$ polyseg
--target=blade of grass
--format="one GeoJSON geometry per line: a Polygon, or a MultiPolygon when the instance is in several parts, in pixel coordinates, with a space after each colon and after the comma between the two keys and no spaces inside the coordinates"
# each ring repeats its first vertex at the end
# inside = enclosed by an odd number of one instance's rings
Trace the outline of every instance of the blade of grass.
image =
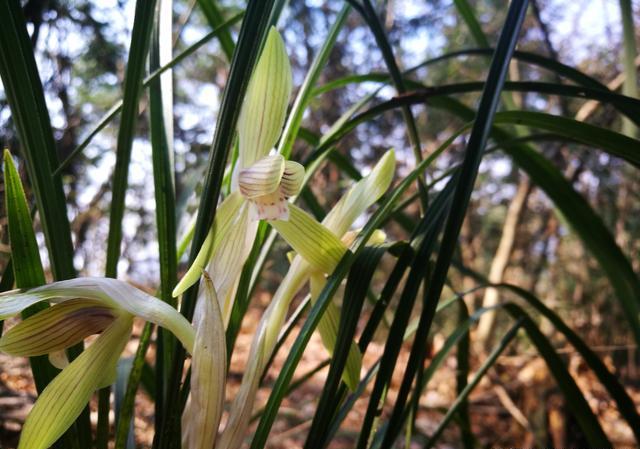
{"type": "MultiPolygon", "coordinates": [[[[149,85],[149,116],[152,151],[152,158],[158,241],[160,278],[159,298],[176,308],[176,302],[172,295],[172,290],[177,281],[176,203],[173,158],[173,94],[172,71],[167,71],[158,78],[153,79],[149,85]]],[[[172,59],[172,0],[160,0],[155,16],[155,23],[153,28],[149,56],[149,69],[154,72],[172,59]]],[[[170,369],[168,363],[173,352],[172,340],[161,327],[157,329],[156,390],[160,393],[156,396],[155,407],[155,417],[161,416],[165,401],[166,384],[170,369]]],[[[141,340],[137,356],[144,360],[145,351],[141,340]]],[[[127,397],[127,404],[133,404],[133,400],[127,397]]],[[[139,375],[136,380],[136,387],[140,379],[139,375]]],[[[137,390],[131,387],[128,392],[137,390]]],[[[141,363],[136,360],[133,365],[141,363]]]]}
{"type": "MultiPolygon", "coordinates": [[[[465,332],[459,342],[456,356],[457,360],[456,369],[456,391],[458,396],[461,396],[468,383],[468,377],[470,370],[469,362],[470,340],[469,332],[465,332]]],[[[465,399],[461,401],[458,412],[458,418],[462,442],[465,449],[472,449],[474,446],[474,441],[469,413],[468,401],[465,399]]],[[[458,317],[458,321],[459,325],[469,320],[469,313],[466,304],[462,301],[458,301],[459,310],[458,317]]],[[[421,385],[421,379],[417,379],[416,385],[421,385]]],[[[416,400],[416,406],[420,401],[416,400]]],[[[420,395],[416,395],[417,400],[420,395]]],[[[413,409],[417,412],[417,408],[413,409]]]]}
{"type": "MultiPolygon", "coordinates": [[[[119,130],[117,139],[116,158],[111,191],[112,196],[110,208],[105,273],[107,277],[117,277],[117,267],[121,252],[122,236],[122,222],[125,210],[125,202],[131,153],[138,115],[138,103],[143,90],[142,83],[147,58],[156,3],[156,0],[137,0],[136,7],[123,90],[123,104],[119,130]]],[[[106,387],[99,391],[98,417],[96,441],[96,449],[106,449],[108,445],[109,433],[110,387],[106,387]]]]}
{"type": "Polygon", "coordinates": [[[423,447],[429,449],[434,445],[451,419],[455,416],[459,409],[465,402],[470,393],[480,381],[502,353],[515,337],[523,324],[523,320],[519,320],[511,327],[478,370],[471,381],[465,387],[455,400],[449,407],[443,419],[423,447]]]}
{"type": "MultiPolygon", "coordinates": [[[[637,72],[635,62],[637,53],[633,11],[631,0],[619,0],[620,5],[623,29],[623,59],[625,79],[624,78],[623,91],[624,95],[634,98],[638,98],[637,72]]],[[[638,129],[629,119],[623,117],[623,133],[632,137],[637,137],[638,129]]]]}
{"type": "Polygon", "coordinates": [[[479,105],[466,149],[465,156],[453,197],[452,204],[446,223],[435,267],[425,294],[420,320],[403,379],[382,445],[382,447],[390,447],[400,429],[402,412],[413,382],[417,366],[423,363],[427,338],[447,274],[476,178],[481,159],[492,128],[493,117],[497,108],[508,68],[528,6],[528,0],[514,0],[510,5],[490,67],[485,87],[479,105]]]}
{"type": "MultiPolygon", "coordinates": [[[[12,157],[8,150],[4,151],[4,179],[5,201],[9,233],[9,240],[12,250],[11,269],[15,274],[16,288],[30,288],[40,286],[46,283],[32,221],[26,198],[19,175],[14,165],[12,157]]],[[[59,372],[49,362],[47,356],[30,357],[30,362],[38,394],[42,392],[46,386],[59,372]]],[[[25,319],[49,307],[44,303],[38,303],[22,311],[22,318],[25,319]]]]}
{"type": "MultiPolygon", "coordinates": [[[[216,0],[198,0],[197,3],[213,30],[219,29],[225,20],[216,0]]],[[[235,47],[235,44],[228,29],[223,29],[219,35],[219,41],[222,49],[228,61],[231,61],[235,47]]]]}
{"type": "Polygon", "coordinates": [[[345,367],[367,291],[373,276],[382,256],[387,250],[388,246],[367,247],[354,262],[351,268],[347,281],[340,318],[339,328],[331,364],[305,443],[305,448],[320,447],[319,440],[323,441],[334,414],[334,410],[339,403],[338,390],[345,367]]]}
{"type": "MultiPolygon", "coordinates": [[[[53,168],[58,165],[56,147],[42,86],[20,2],[16,0],[0,1],[0,17],[4,18],[0,31],[0,75],[5,93],[20,140],[30,182],[33,190],[47,247],[52,273],[55,280],[62,280],[74,277],[76,273],[73,264],[73,249],[65,199],[60,176],[52,176],[53,168]]],[[[70,444],[75,442],[87,448],[91,443],[89,416],[88,409],[84,409],[70,433],[70,444]]],[[[78,345],[68,350],[71,359],[75,358],[82,350],[82,345],[78,345]]]]}
{"type": "MultiPolygon", "coordinates": [[[[362,0],[362,6],[357,6],[357,0],[347,0],[361,15],[369,27],[376,41],[378,48],[381,52],[395,88],[399,95],[404,94],[407,90],[400,70],[397,64],[394,53],[383,26],[370,0],[362,0]]],[[[411,109],[408,105],[402,107],[402,112],[407,128],[408,137],[413,150],[417,165],[423,160],[421,144],[416,123],[411,109]]],[[[420,194],[422,208],[426,208],[428,200],[423,178],[418,178],[418,187],[420,194]]]]}
{"type": "Polygon", "coordinates": [[[509,314],[521,324],[526,331],[530,340],[544,359],[548,367],[565,397],[567,406],[574,416],[591,447],[613,447],[610,442],[582,393],[569,373],[560,357],[556,352],[549,341],[538,328],[537,324],[518,306],[514,304],[505,304],[504,307],[509,314]]]}
{"type": "Polygon", "coordinates": [[[454,4],[458,12],[462,17],[470,31],[473,38],[479,46],[487,48],[490,47],[489,42],[481,26],[476,17],[470,4],[465,0],[454,0],[454,4]]]}

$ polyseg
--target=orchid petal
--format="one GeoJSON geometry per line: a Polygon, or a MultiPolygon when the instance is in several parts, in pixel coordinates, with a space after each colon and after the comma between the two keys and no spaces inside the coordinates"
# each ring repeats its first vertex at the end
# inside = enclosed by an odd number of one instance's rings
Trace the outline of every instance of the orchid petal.
{"type": "MultiPolygon", "coordinates": [[[[337,338],[341,311],[332,299],[328,305],[318,324],[318,330],[324,345],[331,356],[333,356],[337,338]]],[[[345,368],[342,374],[342,379],[350,390],[354,391],[357,387],[360,380],[360,374],[362,363],[362,355],[357,345],[352,340],[347,359],[345,368]]],[[[311,303],[315,303],[326,283],[326,280],[323,274],[313,273],[310,278],[311,303]]]]}
{"type": "Polygon", "coordinates": [[[276,220],[270,223],[295,251],[312,265],[314,269],[326,273],[332,273],[340,260],[347,250],[346,246],[328,229],[319,223],[312,217],[294,204],[289,204],[290,216],[288,221],[276,220]]]}
{"type": "Polygon", "coordinates": [[[95,300],[74,299],[44,310],[23,321],[12,328],[0,338],[0,350],[11,355],[22,356],[38,356],[65,349],[80,342],[89,335],[100,333],[116,319],[117,315],[114,310],[95,300]]]}
{"type": "Polygon", "coordinates": [[[281,181],[280,188],[285,197],[290,197],[296,195],[300,192],[301,187],[304,180],[305,170],[303,166],[297,162],[288,160],[285,164],[285,169],[281,181]]]}
{"type": "Polygon", "coordinates": [[[284,44],[277,30],[272,27],[268,34],[263,51],[256,65],[255,70],[250,80],[238,121],[239,147],[239,160],[240,168],[246,168],[267,154],[276,143],[283,127],[292,87],[292,77],[290,63],[284,44]]]}
{"type": "Polygon", "coordinates": [[[211,279],[205,274],[204,284],[205,296],[198,303],[196,317],[196,334],[191,371],[191,394],[182,416],[183,430],[183,449],[211,449],[214,445],[220,420],[223,412],[226,374],[226,349],[225,330],[219,305],[211,279]]]}
{"type": "Polygon", "coordinates": [[[271,357],[279,334],[284,322],[288,308],[292,300],[308,279],[310,271],[310,265],[297,255],[275,294],[272,301],[262,316],[251,347],[247,365],[242,380],[240,388],[232,403],[227,424],[216,445],[216,449],[234,449],[241,447],[244,436],[249,426],[256,395],[265,366],[266,361],[271,357]]]}
{"type": "Polygon", "coordinates": [[[191,324],[178,312],[168,304],[122,281],[109,278],[85,277],[56,282],[19,293],[13,291],[0,294],[0,318],[9,310],[14,311],[18,306],[25,308],[40,301],[49,300],[52,304],[78,298],[96,300],[109,307],[116,309],[122,309],[132,314],[170,330],[181,342],[187,351],[192,353],[195,334],[191,324]]]}
{"type": "Polygon", "coordinates": [[[285,158],[281,155],[277,154],[264,157],[254,163],[250,167],[240,170],[238,180],[239,188],[242,195],[247,198],[251,199],[272,193],[277,190],[284,172],[285,172],[285,158]]]}
{"type": "Polygon", "coordinates": [[[242,269],[251,250],[257,231],[258,223],[249,219],[249,204],[245,203],[239,211],[235,220],[216,250],[215,255],[212,259],[207,270],[211,277],[219,300],[225,302],[220,305],[223,314],[224,322],[228,324],[235,295],[229,295],[241,275],[242,269]]]}
{"type": "Polygon", "coordinates": [[[38,399],[28,416],[23,428],[18,449],[47,449],[70,427],[89,401],[93,393],[111,377],[114,371],[121,352],[129,338],[132,325],[132,316],[125,315],[116,320],[81,354],[48,385],[38,399]]]}
{"type": "Polygon", "coordinates": [[[227,197],[219,206],[212,226],[196,258],[187,272],[173,290],[172,296],[177,297],[194,284],[199,281],[200,277],[222,241],[228,237],[227,234],[232,227],[237,225],[238,215],[238,211],[245,201],[240,193],[234,192],[227,197]]]}
{"type": "Polygon", "coordinates": [[[385,193],[392,181],[395,169],[395,155],[393,150],[389,150],[383,156],[373,169],[371,173],[356,183],[345,193],[336,205],[323,220],[323,224],[336,235],[341,236],[345,234],[356,219],[370,206],[374,203],[385,193]]]}

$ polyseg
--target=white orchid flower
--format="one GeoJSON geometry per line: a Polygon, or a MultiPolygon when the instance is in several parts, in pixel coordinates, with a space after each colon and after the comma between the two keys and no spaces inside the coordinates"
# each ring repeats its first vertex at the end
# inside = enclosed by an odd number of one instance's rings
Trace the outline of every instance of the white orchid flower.
{"type": "MultiPolygon", "coordinates": [[[[388,151],[376,165],[370,174],[351,187],[326,217],[321,224],[295,205],[290,204],[290,221],[276,220],[272,224],[297,253],[286,275],[275,294],[272,301],[263,315],[255,335],[240,389],[232,404],[228,421],[216,447],[220,449],[236,449],[241,446],[250,421],[256,394],[267,361],[271,357],[284,322],[291,301],[310,279],[312,300],[316,300],[325,282],[325,276],[333,271],[347,250],[347,245],[354,236],[349,229],[355,220],[386,191],[392,180],[395,168],[395,157],[393,151],[388,151]]],[[[321,319],[319,329],[324,344],[331,354],[335,345],[339,316],[338,306],[332,302],[321,319]]],[[[350,389],[354,389],[359,381],[361,355],[356,345],[352,343],[343,379],[350,389]]],[[[374,239],[379,240],[382,233],[376,233],[374,239]]]]}
{"type": "Polygon", "coordinates": [[[276,29],[272,28],[269,32],[265,45],[249,84],[238,122],[239,156],[234,173],[231,192],[218,208],[214,222],[200,251],[191,267],[175,288],[173,294],[177,297],[201,278],[203,270],[208,270],[221,305],[223,320],[226,326],[230,317],[236,285],[255,238],[259,219],[270,220],[289,220],[289,208],[288,197],[298,194],[304,175],[304,168],[298,163],[286,160],[279,154],[269,155],[280,135],[283,127],[292,87],[291,69],[283,41],[276,29]]]}
{"type": "MultiPolygon", "coordinates": [[[[124,282],[107,278],[79,278],[58,282],[24,291],[16,290],[0,294],[0,320],[14,316],[33,304],[46,300],[53,306],[34,315],[14,326],[0,338],[0,351],[19,356],[36,356],[59,352],[80,342],[91,335],[100,333],[99,337],[84,351],[55,377],[38,398],[23,427],[18,449],[48,449],[69,428],[89,401],[94,391],[115,382],[116,364],[125,345],[129,339],[134,316],[136,316],[166,328],[178,338],[188,352],[201,359],[212,356],[213,347],[200,339],[198,334],[184,317],[169,305],[124,282]]],[[[218,360],[223,366],[227,360],[218,360]]]]}

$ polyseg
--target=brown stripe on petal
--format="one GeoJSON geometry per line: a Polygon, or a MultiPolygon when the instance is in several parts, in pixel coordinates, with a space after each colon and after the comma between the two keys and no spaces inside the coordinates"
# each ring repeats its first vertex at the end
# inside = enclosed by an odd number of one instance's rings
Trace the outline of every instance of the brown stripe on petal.
{"type": "Polygon", "coordinates": [[[305,169],[301,164],[293,161],[286,161],[284,172],[282,176],[280,187],[281,191],[287,198],[298,194],[304,181],[305,169]]]}
{"type": "Polygon", "coordinates": [[[103,305],[100,301],[82,299],[74,299],[54,306],[42,311],[13,327],[0,338],[0,350],[13,355],[28,356],[42,355],[65,349],[78,343],[90,335],[100,333],[114,321],[117,315],[116,311],[103,305]]]}

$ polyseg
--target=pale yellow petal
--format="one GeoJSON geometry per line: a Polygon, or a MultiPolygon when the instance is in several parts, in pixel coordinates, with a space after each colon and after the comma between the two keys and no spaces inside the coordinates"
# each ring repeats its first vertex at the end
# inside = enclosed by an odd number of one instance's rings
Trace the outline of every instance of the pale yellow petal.
{"type": "Polygon", "coordinates": [[[115,366],[125,345],[129,338],[132,324],[132,316],[121,316],[102,333],[100,337],[55,378],[45,389],[36,402],[28,416],[23,427],[18,449],[48,449],[70,427],[89,401],[94,391],[100,387],[115,370],[115,366]]]}
{"type": "Polygon", "coordinates": [[[249,167],[240,170],[238,178],[239,189],[242,195],[250,199],[269,194],[275,192],[280,184],[282,176],[285,171],[285,158],[281,155],[277,154],[264,157],[257,161],[249,167]]]}
{"type": "Polygon", "coordinates": [[[267,154],[275,145],[281,133],[284,123],[292,87],[292,75],[288,56],[282,39],[275,28],[271,28],[268,34],[263,51],[259,58],[249,83],[238,122],[239,146],[239,162],[241,168],[246,168],[267,154]]]}

